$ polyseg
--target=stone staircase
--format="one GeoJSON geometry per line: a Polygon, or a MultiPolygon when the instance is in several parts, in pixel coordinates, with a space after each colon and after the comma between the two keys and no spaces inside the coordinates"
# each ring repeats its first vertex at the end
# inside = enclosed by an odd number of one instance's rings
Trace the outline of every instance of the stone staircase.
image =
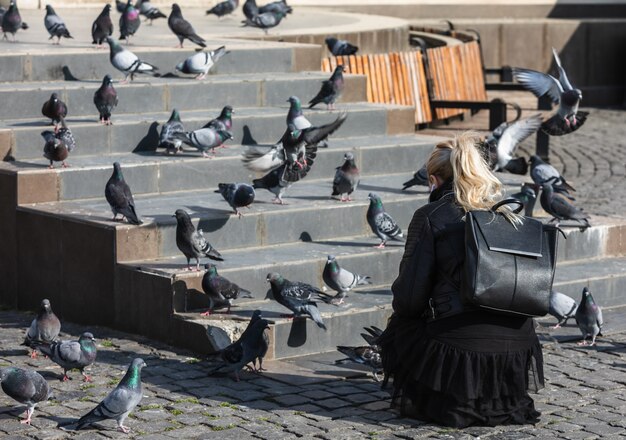
{"type": "MultiPolygon", "coordinates": [[[[304,102],[315,93],[325,75],[318,72],[318,49],[307,44],[237,43],[205,82],[176,78],[142,78],[129,85],[116,85],[120,102],[113,115],[113,126],[100,126],[91,98],[105,72],[111,72],[107,52],[72,51],[64,56],[42,53],[0,55],[0,145],[0,201],[0,236],[6,239],[0,251],[0,301],[33,310],[44,296],[50,298],[57,313],[65,320],[114,327],[203,352],[210,352],[242,329],[253,310],[259,307],[272,322],[270,358],[288,358],[333,350],[336,345],[360,344],[359,329],[365,325],[384,327],[392,308],[389,287],[395,277],[404,246],[392,243],[385,250],[373,249],[378,242],[369,229],[365,217],[368,192],[379,192],[387,210],[406,231],[414,210],[427,201],[425,188],[403,192],[400,185],[421,165],[440,137],[415,134],[411,107],[365,104],[365,77],[350,75],[339,108],[348,112],[348,120],[331,140],[329,149],[321,149],[309,176],[289,189],[284,207],[271,204],[272,194],[260,189],[254,204],[241,220],[232,214],[226,202],[215,191],[219,182],[249,181],[258,176],[243,168],[240,155],[245,126],[258,143],[274,143],[284,132],[289,95],[299,95],[304,102]],[[322,286],[322,272],[327,254],[334,254],[343,267],[371,276],[375,284],[350,294],[344,306],[319,305],[329,331],[324,332],[307,320],[290,321],[279,316],[287,310],[267,298],[266,273],[276,271],[291,279],[322,286]],[[176,248],[174,210],[184,208],[226,260],[218,265],[218,272],[255,293],[255,298],[237,301],[230,315],[218,313],[206,318],[199,316],[208,304],[199,287],[203,273],[185,271],[186,261],[176,248]],[[190,151],[172,157],[155,150],[158,129],[176,107],[187,129],[199,128],[228,104],[234,106],[234,139],[211,160],[190,151]],[[49,127],[39,115],[40,107],[54,90],[69,105],[68,123],[76,138],[78,149],[69,159],[70,168],[49,170],[42,156],[43,142],[39,133],[49,127]],[[115,160],[120,162],[145,224],[139,227],[111,221],[111,212],[102,194],[115,160]],[[363,176],[353,203],[343,203],[329,199],[334,173],[346,151],[353,151],[363,176]],[[64,64],[79,81],[62,81],[64,64]]],[[[568,239],[561,242],[556,288],[577,298],[586,284],[604,305],[623,304],[622,292],[626,283],[626,264],[621,257],[626,249],[626,223],[594,218],[594,227],[584,233],[568,228],[568,239]]],[[[173,66],[191,51],[132,49],[142,57],[160,66],[173,66]]],[[[338,114],[322,110],[304,112],[314,124],[332,120],[338,114]]],[[[519,186],[520,178],[501,176],[511,191],[519,186]]]]}

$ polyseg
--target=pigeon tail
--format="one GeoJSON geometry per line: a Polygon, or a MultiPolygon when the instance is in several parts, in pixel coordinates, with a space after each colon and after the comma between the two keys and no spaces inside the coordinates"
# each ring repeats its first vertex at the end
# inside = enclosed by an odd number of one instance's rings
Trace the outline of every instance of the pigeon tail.
{"type": "Polygon", "coordinates": [[[324,323],[322,319],[321,315],[318,309],[314,303],[307,305],[306,309],[308,313],[313,320],[317,325],[319,327],[325,330],[327,330],[327,328],[324,323]]]}
{"type": "Polygon", "coordinates": [[[206,46],[205,41],[203,38],[196,34],[192,34],[186,37],[192,42],[198,45],[203,48],[207,47],[206,46]]]}
{"type": "Polygon", "coordinates": [[[368,285],[372,284],[371,278],[372,277],[368,276],[357,275],[357,285],[368,285]]]}
{"type": "Polygon", "coordinates": [[[218,261],[224,261],[224,260],[220,253],[215,249],[211,247],[210,248],[208,251],[205,251],[205,255],[209,258],[218,261]]]}
{"type": "Polygon", "coordinates": [[[119,209],[119,213],[123,215],[127,219],[129,223],[135,225],[140,225],[144,223],[139,219],[133,206],[129,206],[128,209],[120,210],[119,209]]]}

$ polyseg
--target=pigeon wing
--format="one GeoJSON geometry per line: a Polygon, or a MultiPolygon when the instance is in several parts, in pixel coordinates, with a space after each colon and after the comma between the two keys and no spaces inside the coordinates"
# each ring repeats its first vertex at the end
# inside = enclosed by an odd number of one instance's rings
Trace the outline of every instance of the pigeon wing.
{"type": "Polygon", "coordinates": [[[307,129],[303,130],[303,138],[306,143],[310,145],[319,143],[340,128],[347,118],[347,114],[343,112],[334,122],[317,127],[311,127],[307,129]]]}
{"type": "Polygon", "coordinates": [[[563,92],[563,88],[557,79],[548,74],[528,69],[514,68],[513,73],[516,80],[531,91],[538,97],[548,94],[554,103],[559,103],[561,94],[563,92]]]}
{"type": "Polygon", "coordinates": [[[395,234],[399,229],[399,228],[395,221],[390,215],[384,212],[377,216],[376,215],[375,221],[377,229],[384,234],[391,236],[395,234]]]}
{"type": "Polygon", "coordinates": [[[511,124],[505,128],[498,142],[498,156],[504,156],[508,157],[512,156],[517,146],[527,138],[538,130],[542,123],[542,118],[541,114],[537,114],[531,117],[511,124]]]}
{"type": "Polygon", "coordinates": [[[559,72],[559,81],[565,91],[574,89],[568,79],[565,69],[562,66],[560,58],[555,48],[552,48],[553,55],[559,72]]]}

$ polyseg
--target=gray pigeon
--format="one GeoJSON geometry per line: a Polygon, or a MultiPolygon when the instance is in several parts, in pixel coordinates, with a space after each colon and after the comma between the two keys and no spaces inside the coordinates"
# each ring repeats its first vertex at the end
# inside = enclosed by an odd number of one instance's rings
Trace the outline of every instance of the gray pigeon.
{"type": "Polygon", "coordinates": [[[49,168],[53,169],[54,167],[53,162],[62,162],[62,167],[65,168],[68,166],[65,161],[69,155],[69,148],[53,131],[45,130],[41,134],[45,141],[43,152],[44,157],[50,161],[49,168]]]}
{"type": "Polygon", "coordinates": [[[168,19],[168,25],[170,29],[177,37],[180,43],[179,47],[183,49],[183,41],[187,39],[203,48],[206,47],[205,40],[197,34],[190,23],[183,18],[180,6],[175,2],[172,6],[172,11],[168,19]]]}
{"type": "Polygon", "coordinates": [[[255,0],[245,0],[244,4],[242,8],[242,11],[247,19],[250,20],[255,16],[259,14],[258,6],[257,5],[255,0]]]}
{"type": "Polygon", "coordinates": [[[216,15],[219,19],[234,12],[237,7],[239,3],[239,0],[226,0],[221,2],[220,2],[210,9],[206,11],[206,15],[212,15],[210,14],[216,15]]]}
{"type": "Polygon", "coordinates": [[[293,314],[287,316],[292,318],[297,317],[310,317],[321,329],[327,330],[315,302],[310,299],[313,293],[322,294],[320,290],[308,284],[300,282],[290,282],[277,273],[271,273],[267,275],[266,280],[270,283],[273,297],[277,302],[292,311],[293,314]]]}
{"type": "Polygon", "coordinates": [[[258,13],[261,14],[269,12],[281,12],[287,14],[293,13],[293,9],[288,5],[287,6],[286,0],[276,0],[278,1],[271,2],[258,8],[258,13]]]}
{"type": "Polygon", "coordinates": [[[203,51],[196,53],[177,65],[176,70],[186,74],[193,74],[198,75],[194,78],[201,80],[205,78],[211,69],[223,56],[230,52],[225,50],[225,46],[222,46],[212,51],[203,51]]]}
{"type": "Polygon", "coordinates": [[[244,27],[248,26],[262,29],[266,35],[268,33],[268,29],[278,26],[287,13],[283,11],[270,11],[263,13],[259,13],[248,18],[242,22],[244,27]]]}
{"type": "Polygon", "coordinates": [[[122,83],[127,83],[129,76],[131,81],[133,80],[135,74],[146,74],[157,75],[153,73],[159,69],[155,66],[141,60],[132,52],[122,47],[117,41],[110,37],[107,37],[106,40],[110,48],[110,62],[116,69],[125,74],[125,77],[122,83]]]}
{"type": "Polygon", "coordinates": [[[327,37],[325,40],[328,49],[332,54],[334,56],[346,56],[353,55],[357,53],[359,48],[351,44],[347,40],[342,40],[332,37],[327,37]]]}
{"type": "Polygon", "coordinates": [[[92,37],[93,39],[92,44],[97,44],[96,48],[101,48],[103,43],[106,41],[106,38],[111,36],[113,32],[114,28],[110,15],[111,5],[107,3],[100,14],[92,24],[92,37]]]}
{"type": "Polygon", "coordinates": [[[342,359],[335,361],[338,364],[343,364],[347,362],[352,362],[367,366],[372,369],[373,377],[378,383],[379,379],[378,375],[382,370],[382,359],[378,348],[371,346],[337,346],[336,349],[347,357],[347,359],[342,359]]]}
{"type": "Polygon", "coordinates": [[[146,366],[145,362],[140,358],[135,358],[130,365],[125,375],[114,390],[109,393],[96,407],[77,421],[59,425],[59,428],[69,431],[72,430],[79,430],[100,421],[112,419],[117,421],[118,430],[124,433],[130,432],[130,427],[124,426],[124,422],[134,408],[138,405],[142,398],[141,369],[146,366]]]}
{"type": "Polygon", "coordinates": [[[47,30],[50,35],[49,39],[58,38],[56,44],[60,44],[61,37],[73,39],[63,20],[58,16],[54,10],[51,5],[46,5],[46,15],[44,19],[44,23],[47,30]]]}
{"type": "Polygon", "coordinates": [[[544,183],[551,180],[553,187],[557,187],[562,190],[571,191],[576,191],[553,166],[545,162],[537,155],[532,155],[529,160],[531,165],[530,175],[535,184],[540,186],[544,183]]]}
{"type": "Polygon", "coordinates": [[[282,177],[287,169],[287,163],[272,171],[271,171],[263,177],[258,179],[253,179],[253,188],[258,189],[266,189],[276,196],[272,203],[285,204],[282,198],[285,192],[294,182],[285,181],[282,177]]]}
{"type": "Polygon", "coordinates": [[[140,26],[141,22],[139,15],[139,11],[131,2],[131,0],[128,0],[121,15],[119,20],[120,32],[120,40],[126,40],[127,44],[129,44],[130,38],[132,36],[136,33],[140,26]]]}
{"type": "Polygon", "coordinates": [[[254,202],[255,196],[255,191],[253,186],[245,183],[218,183],[218,190],[233,209],[235,214],[236,214],[241,218],[242,214],[238,208],[247,207],[254,202]]]}
{"type": "Polygon", "coordinates": [[[13,34],[13,42],[17,42],[15,35],[18,30],[21,29],[25,30],[28,29],[28,25],[24,22],[22,20],[16,4],[15,0],[12,0],[9,5],[9,9],[2,15],[2,19],[0,23],[0,27],[2,28],[3,35],[3,39],[8,40],[7,33],[13,34]]]}
{"type": "Polygon", "coordinates": [[[488,135],[485,141],[489,147],[494,149],[496,154],[496,161],[493,168],[497,171],[505,170],[507,165],[512,159],[518,145],[538,130],[542,123],[542,118],[541,114],[537,114],[531,117],[510,123],[504,122],[488,135]]]}
{"type": "Polygon", "coordinates": [[[212,128],[216,130],[226,131],[232,133],[232,115],[234,111],[231,105],[225,105],[220,114],[217,118],[213,119],[206,124],[203,128],[212,128]]]}
{"type": "Polygon", "coordinates": [[[46,380],[37,372],[14,367],[8,367],[0,369],[0,385],[4,393],[18,402],[27,405],[26,416],[20,423],[30,425],[35,408],[38,403],[46,401],[53,396],[51,390],[46,380]]]}
{"type": "Polygon", "coordinates": [[[549,314],[555,317],[558,321],[556,325],[550,328],[557,329],[566,324],[569,319],[575,316],[578,306],[575,300],[564,294],[553,290],[550,295],[549,304],[549,314]]]}
{"type": "Polygon", "coordinates": [[[22,345],[33,348],[31,355],[32,358],[36,358],[37,354],[34,349],[38,346],[44,344],[49,344],[55,342],[60,332],[61,324],[58,318],[52,310],[50,302],[48,299],[44,299],[41,303],[40,310],[37,316],[32,322],[28,330],[22,345]]]}
{"type": "Polygon", "coordinates": [[[385,248],[386,242],[390,240],[402,241],[403,235],[401,230],[395,221],[389,214],[385,212],[381,198],[376,193],[369,193],[368,198],[370,201],[370,205],[367,212],[367,221],[373,232],[381,239],[381,243],[376,248],[385,248]]]}
{"type": "Polygon", "coordinates": [[[90,382],[92,378],[84,372],[84,368],[94,363],[97,354],[97,350],[92,333],[86,332],[80,336],[78,341],[63,341],[51,343],[50,345],[43,345],[38,347],[43,354],[49,357],[51,361],[62,367],[64,371],[62,381],[66,381],[70,379],[67,374],[68,370],[75,369],[79,369],[84,378],[84,382],[90,382]]]}
{"type": "Polygon", "coordinates": [[[590,346],[594,345],[597,336],[602,336],[601,332],[603,324],[602,310],[596,303],[587,287],[583,289],[581,301],[575,314],[575,318],[578,326],[581,331],[583,339],[578,345],[587,345],[587,337],[591,336],[592,340],[590,346]]]}
{"type": "Polygon", "coordinates": [[[162,127],[160,134],[158,147],[166,149],[167,154],[173,151],[175,153],[181,150],[183,141],[179,137],[175,137],[175,134],[184,134],[184,127],[182,121],[181,123],[180,115],[177,109],[173,109],[172,113],[169,119],[162,127]]]}
{"type": "Polygon", "coordinates": [[[321,89],[318,93],[309,103],[309,108],[312,108],[316,105],[322,102],[328,105],[328,109],[334,109],[334,105],[336,101],[342,93],[344,88],[344,83],[343,72],[346,70],[344,65],[338,65],[335,69],[329,80],[323,81],[321,89]]]}
{"type": "Polygon", "coordinates": [[[204,268],[208,270],[204,275],[202,281],[202,289],[209,299],[209,309],[201,315],[208,316],[214,311],[219,309],[228,308],[226,313],[230,313],[230,309],[234,300],[240,297],[245,298],[254,298],[251,292],[238,286],[238,285],[219,275],[217,271],[217,267],[213,264],[206,264],[204,268]]]}
{"type": "Polygon", "coordinates": [[[153,6],[149,0],[138,0],[135,6],[139,11],[141,15],[146,16],[144,17],[151,22],[148,24],[152,25],[154,20],[160,18],[166,18],[168,17],[157,8],[158,7],[153,6]]]}
{"type": "Polygon", "coordinates": [[[359,285],[366,285],[371,284],[370,277],[357,274],[355,274],[343,268],[341,268],[333,255],[328,255],[327,262],[322,274],[324,282],[326,285],[337,292],[337,296],[331,297],[329,302],[329,296],[325,294],[321,297],[324,301],[333,304],[342,304],[347,292],[359,285]]]}
{"type": "Polygon", "coordinates": [[[201,152],[203,157],[212,157],[206,152],[210,150],[215,154],[214,149],[222,145],[225,141],[233,138],[232,134],[226,131],[216,130],[212,128],[202,128],[191,132],[177,133],[173,133],[172,137],[181,141],[186,144],[195,148],[201,152]]]}
{"type": "Polygon", "coordinates": [[[403,183],[403,191],[413,186],[418,185],[425,186],[429,186],[428,176],[426,167],[425,163],[413,176],[413,178],[408,181],[403,183]]]}
{"type": "Polygon", "coordinates": [[[333,190],[331,197],[340,196],[340,201],[351,201],[350,195],[356,190],[360,180],[360,173],[358,167],[356,166],[353,153],[349,152],[344,155],[344,165],[337,167],[333,183],[333,190]],[[344,198],[344,194],[346,194],[347,198],[344,198]]]}
{"type": "Polygon", "coordinates": [[[143,223],[139,218],[136,212],[134,200],[130,189],[123,176],[120,164],[116,161],[113,165],[113,172],[105,187],[105,197],[111,208],[113,215],[113,221],[116,221],[117,215],[121,214],[123,218],[126,218],[128,222],[134,225],[140,225],[143,223]]]}
{"type": "Polygon", "coordinates": [[[542,185],[542,192],[540,198],[542,208],[549,214],[553,216],[552,221],[556,221],[557,226],[561,220],[573,220],[581,222],[583,225],[580,229],[588,228],[591,226],[589,222],[589,215],[583,212],[582,209],[576,207],[564,197],[558,194],[555,194],[551,183],[548,181],[542,185]]]}
{"type": "Polygon", "coordinates": [[[559,78],[558,80],[551,75],[528,69],[513,68],[513,72],[514,78],[538,97],[540,97],[547,94],[554,104],[558,104],[558,109],[554,115],[542,124],[542,130],[550,135],[559,136],[571,133],[577,130],[585,123],[588,113],[578,110],[582,96],[582,92],[578,89],[573,87],[569,81],[556,50],[552,48],[553,54],[559,73],[559,78]]]}
{"type": "Polygon", "coordinates": [[[521,187],[521,191],[510,195],[510,198],[513,198],[523,203],[525,211],[525,215],[528,217],[532,217],[535,204],[536,203],[537,193],[539,191],[539,187],[537,185],[528,183],[524,183],[521,187]]]}
{"type": "Polygon", "coordinates": [[[206,240],[201,229],[196,230],[187,212],[178,208],[173,216],[177,219],[176,238],[177,246],[187,259],[187,270],[193,270],[189,264],[192,257],[196,260],[196,270],[200,271],[199,262],[199,258],[204,257],[219,261],[223,261],[221,254],[206,240]]]}
{"type": "Polygon", "coordinates": [[[117,93],[113,85],[112,77],[108,74],[106,74],[99,89],[94,94],[93,101],[99,113],[101,123],[105,125],[112,125],[111,120],[111,113],[118,103],[117,93]]]}
{"type": "Polygon", "coordinates": [[[311,127],[312,125],[307,118],[303,115],[301,103],[300,99],[296,96],[290,96],[288,100],[290,104],[290,108],[286,120],[287,126],[292,125],[298,130],[302,130],[311,127]]]}

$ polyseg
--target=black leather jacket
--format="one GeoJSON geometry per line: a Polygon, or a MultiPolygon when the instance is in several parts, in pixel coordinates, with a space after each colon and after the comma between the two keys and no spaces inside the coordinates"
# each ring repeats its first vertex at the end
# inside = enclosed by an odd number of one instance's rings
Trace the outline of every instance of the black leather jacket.
{"type": "Polygon", "coordinates": [[[421,207],[415,213],[409,227],[405,250],[400,266],[399,276],[392,285],[394,313],[403,318],[413,318],[422,316],[430,320],[452,316],[474,307],[463,304],[458,287],[461,282],[461,273],[465,251],[464,239],[465,235],[464,212],[455,202],[454,194],[449,183],[431,193],[431,203],[421,207]]]}

